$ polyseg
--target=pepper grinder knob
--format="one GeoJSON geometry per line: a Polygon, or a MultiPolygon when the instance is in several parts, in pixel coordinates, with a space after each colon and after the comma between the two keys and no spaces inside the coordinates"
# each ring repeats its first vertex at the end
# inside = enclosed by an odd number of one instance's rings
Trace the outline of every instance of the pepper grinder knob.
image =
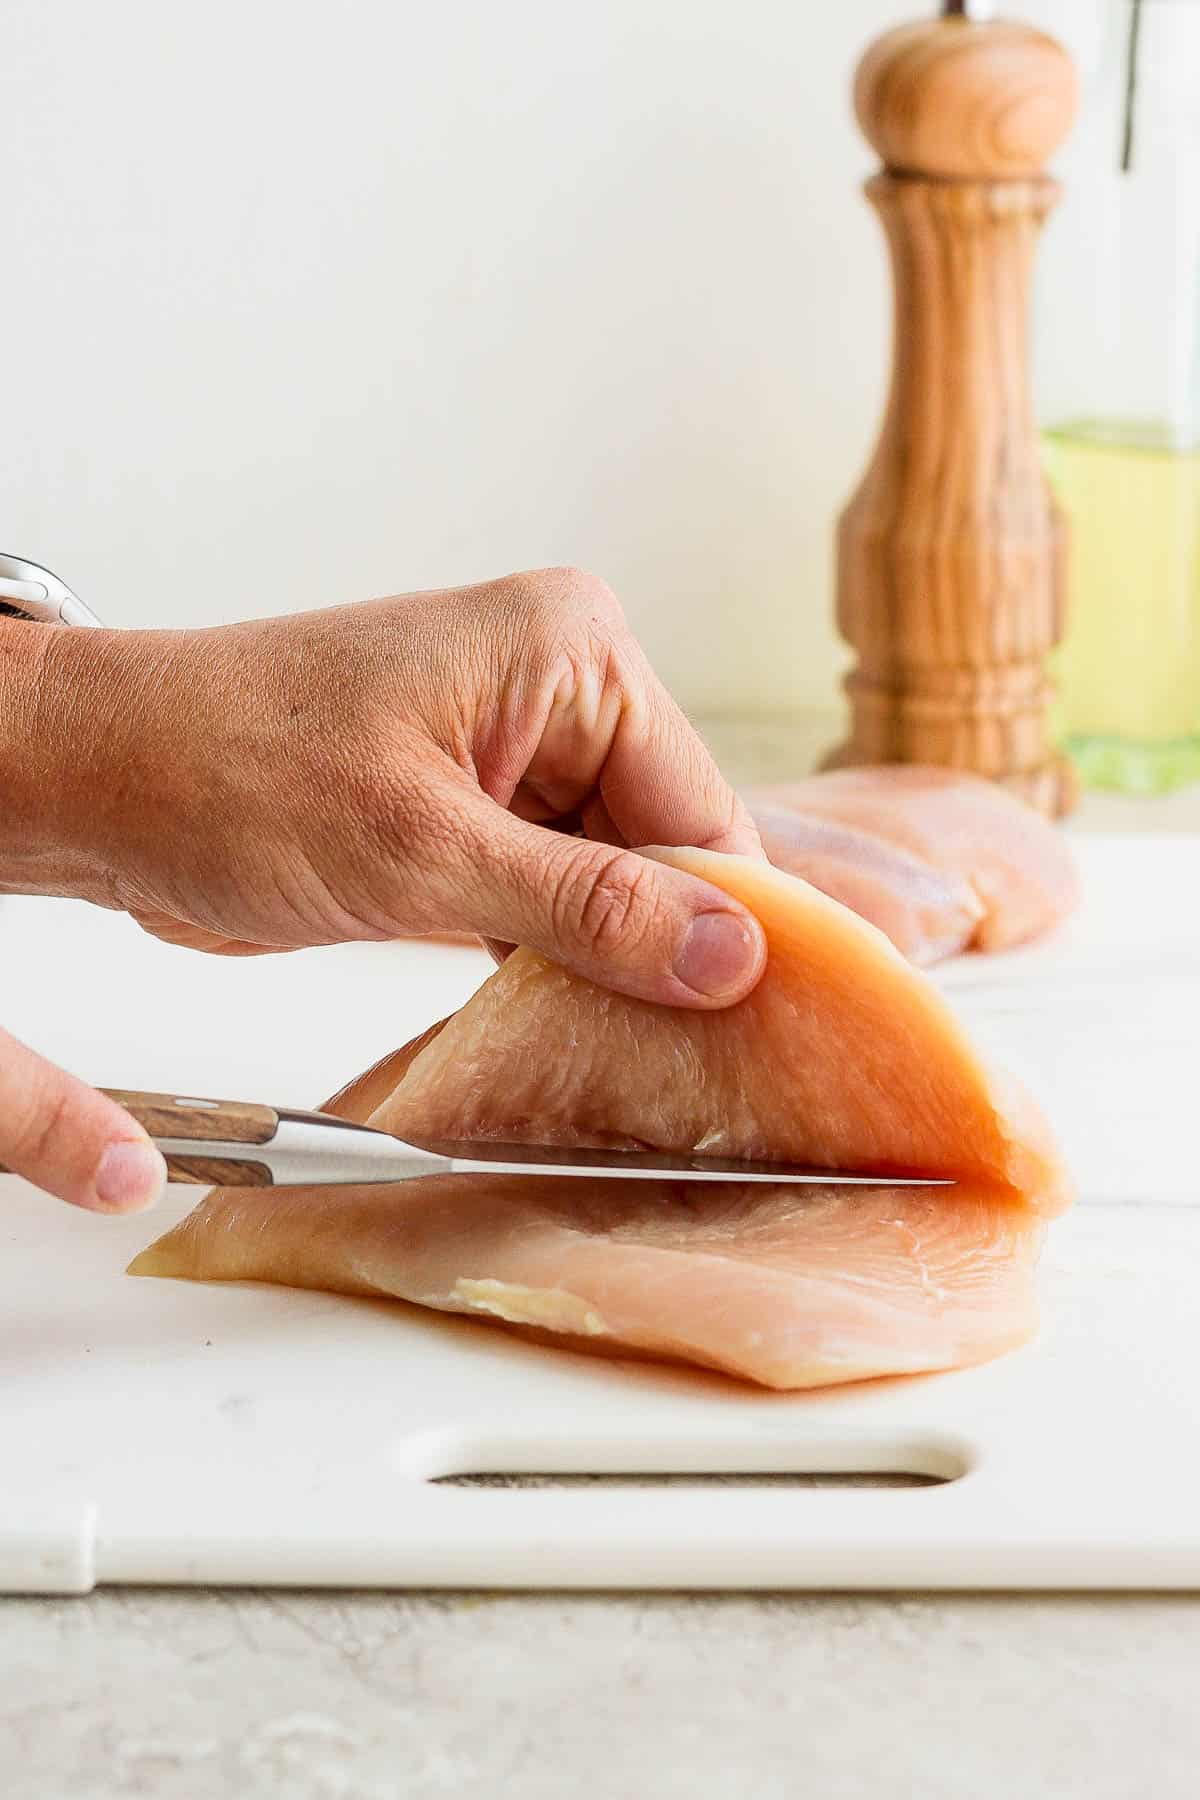
{"type": "Polygon", "coordinates": [[[986,20],[960,6],[948,5],[941,19],[915,22],[891,30],[869,47],[856,70],[853,98],[858,125],[888,170],[948,179],[1012,179],[1037,175],[1071,129],[1078,101],[1074,64],[1062,45],[1039,29],[1009,20],[986,20]]]}

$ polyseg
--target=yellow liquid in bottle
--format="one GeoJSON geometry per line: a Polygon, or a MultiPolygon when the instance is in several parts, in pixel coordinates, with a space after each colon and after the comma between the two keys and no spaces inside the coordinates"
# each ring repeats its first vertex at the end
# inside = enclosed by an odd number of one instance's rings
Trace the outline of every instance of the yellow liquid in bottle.
{"type": "Polygon", "coordinates": [[[1084,420],[1043,434],[1047,469],[1070,524],[1067,632],[1055,663],[1059,737],[1090,785],[1146,792],[1166,790],[1200,778],[1200,452],[1171,449],[1152,427],[1084,420]]]}

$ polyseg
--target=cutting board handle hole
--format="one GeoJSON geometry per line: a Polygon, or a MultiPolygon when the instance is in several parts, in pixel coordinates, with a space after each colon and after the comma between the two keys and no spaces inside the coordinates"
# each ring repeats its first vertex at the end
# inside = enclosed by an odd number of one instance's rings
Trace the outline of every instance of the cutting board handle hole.
{"type": "Polygon", "coordinates": [[[432,1484],[450,1488],[531,1490],[590,1489],[668,1489],[701,1490],[714,1488],[740,1490],[919,1489],[944,1486],[958,1477],[896,1472],[844,1472],[811,1474],[784,1472],[729,1473],[628,1473],[480,1472],[432,1477],[432,1484]]]}
{"type": "Polygon", "coordinates": [[[871,1432],[806,1436],[800,1440],[727,1438],[720,1432],[642,1438],[640,1434],[581,1434],[547,1418],[537,1426],[502,1433],[484,1427],[450,1426],[414,1435],[400,1446],[396,1461],[406,1477],[446,1487],[536,1489],[605,1486],[612,1488],[700,1487],[911,1488],[943,1487],[962,1478],[976,1465],[973,1447],[949,1434],[935,1432],[882,1436],[871,1432]]]}

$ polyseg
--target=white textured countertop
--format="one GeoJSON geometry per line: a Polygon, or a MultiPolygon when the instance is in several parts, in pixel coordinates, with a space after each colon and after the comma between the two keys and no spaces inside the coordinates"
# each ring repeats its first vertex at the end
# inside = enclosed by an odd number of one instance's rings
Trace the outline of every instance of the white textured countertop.
{"type": "MultiPolygon", "coordinates": [[[[1200,1664],[1200,1597],[1008,1596],[866,1597],[429,1596],[105,1591],[80,1599],[3,1600],[0,1789],[6,1800],[105,1800],[149,1794],[167,1800],[392,1800],[392,1796],[543,1797],[740,1796],[850,1800],[1126,1799],[1194,1795],[1200,1739],[1195,1670],[1200,1664]]],[[[709,721],[706,734],[737,781],[799,773],[831,732],[826,721],[789,725],[709,721]]],[[[1077,821],[1079,829],[1200,829],[1200,788],[1163,801],[1089,796],[1077,821]]]]}

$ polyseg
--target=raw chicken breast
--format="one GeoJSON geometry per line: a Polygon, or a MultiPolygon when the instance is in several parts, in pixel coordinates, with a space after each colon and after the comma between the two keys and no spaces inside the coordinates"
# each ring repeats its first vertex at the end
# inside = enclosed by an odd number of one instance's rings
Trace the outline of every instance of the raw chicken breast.
{"type": "Polygon", "coordinates": [[[783,1390],[814,1387],[881,1375],[924,1372],[984,1361],[1026,1341],[1035,1324],[1034,1270],[1042,1227],[1031,1212],[975,1192],[922,1189],[818,1189],[471,1176],[430,1178],[390,1187],[284,1189],[267,1201],[260,1190],[219,1190],[130,1266],[134,1274],[225,1280],[249,1279],[365,1296],[398,1297],[436,1309],[486,1318],[558,1347],[697,1364],[783,1390]]]}
{"type": "Polygon", "coordinates": [[[968,1177],[1050,1213],[1063,1205],[1063,1182],[1045,1126],[1027,1098],[983,1067],[953,1013],[931,982],[910,968],[881,933],[807,884],[760,861],[690,849],[645,852],[733,892],[759,919],[768,937],[769,969],[756,990],[736,1007],[710,1013],[668,1008],[610,993],[529,950],[517,951],[452,1019],[339,1095],[332,1108],[405,1138],[489,1138],[784,1159],[834,1169],[968,1177]]]}
{"type": "Polygon", "coordinates": [[[976,777],[943,768],[893,765],[831,772],[786,785],[752,789],[745,794],[772,862],[804,877],[880,926],[910,959],[924,964],[961,949],[1001,950],[1045,933],[1070,914],[1079,900],[1078,880],[1065,840],[1046,820],[1000,787],[976,777]]]}
{"type": "Polygon", "coordinates": [[[938,992],[872,927],[796,878],[752,860],[684,850],[648,852],[736,893],[761,919],[770,946],[766,975],[749,999],[721,1013],[682,1012],[611,994],[526,950],[515,952],[462,1010],[345,1088],[328,1109],[417,1140],[453,1136],[772,1156],[831,1167],[956,1175],[954,1190],[721,1187],[510,1177],[435,1177],[394,1186],[215,1194],[132,1264],[133,1273],[273,1281],[404,1299],[488,1318],[575,1348],[690,1361],[786,1389],[985,1360],[1021,1341],[1034,1329],[1033,1266],[1044,1220],[1067,1204],[1067,1184],[1044,1123],[1027,1097],[985,1070],[938,992]]]}
{"type": "Polygon", "coordinates": [[[799,811],[752,801],[752,811],[767,856],[775,866],[798,875],[880,928],[906,957],[923,967],[969,947],[979,929],[985,909],[970,882],[858,828],[799,811]]]}

